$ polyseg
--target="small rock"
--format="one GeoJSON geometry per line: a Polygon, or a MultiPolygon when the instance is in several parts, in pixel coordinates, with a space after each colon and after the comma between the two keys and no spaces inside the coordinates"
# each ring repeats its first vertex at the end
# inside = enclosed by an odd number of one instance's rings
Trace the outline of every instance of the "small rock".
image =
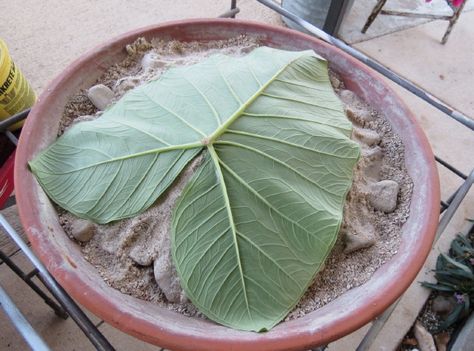
{"type": "Polygon", "coordinates": [[[445,351],[447,350],[447,346],[450,340],[450,335],[448,332],[444,332],[434,336],[436,346],[438,351],[445,351]]]}
{"type": "Polygon", "coordinates": [[[168,62],[162,59],[160,59],[158,54],[152,51],[147,53],[143,56],[143,57],[141,61],[141,65],[144,72],[148,73],[156,69],[165,67],[165,66],[170,64],[170,62],[172,61],[168,62]]]}
{"type": "Polygon", "coordinates": [[[437,351],[436,348],[433,337],[424,327],[419,321],[417,321],[414,326],[414,333],[416,338],[418,342],[418,345],[421,351],[437,351]]]}
{"type": "Polygon", "coordinates": [[[434,298],[432,302],[431,309],[438,314],[442,316],[446,316],[450,314],[456,305],[456,303],[455,299],[451,297],[447,297],[440,295],[435,298],[434,298]]]}
{"type": "Polygon", "coordinates": [[[418,345],[418,341],[414,338],[407,338],[402,341],[402,344],[412,346],[416,346],[418,345]]]}
{"type": "Polygon", "coordinates": [[[355,93],[350,90],[345,89],[340,91],[339,96],[343,103],[346,104],[352,104],[355,102],[359,101],[359,99],[355,93]]]}
{"type": "Polygon", "coordinates": [[[383,158],[383,150],[378,146],[368,149],[363,149],[362,152],[362,156],[365,158],[370,161],[381,161],[383,158]]]}
{"type": "Polygon", "coordinates": [[[355,108],[351,106],[345,106],[345,111],[347,115],[348,118],[354,123],[361,126],[365,126],[366,124],[367,123],[373,120],[373,116],[372,115],[369,111],[362,109],[355,108]]]}
{"type": "Polygon", "coordinates": [[[131,44],[126,45],[125,49],[128,54],[131,55],[135,55],[135,54],[144,52],[149,50],[153,47],[151,43],[150,43],[143,37],[139,37],[131,44]]]}
{"type": "Polygon", "coordinates": [[[177,273],[171,261],[171,257],[166,257],[169,255],[160,255],[154,262],[154,276],[157,283],[160,288],[165,295],[166,299],[170,302],[181,302],[183,299],[183,293],[177,273]]]}
{"type": "Polygon", "coordinates": [[[369,146],[372,146],[377,144],[380,143],[381,138],[379,134],[369,129],[365,129],[354,127],[353,130],[353,134],[360,142],[369,146]]]}
{"type": "Polygon", "coordinates": [[[111,89],[106,86],[102,84],[98,84],[88,89],[87,95],[91,102],[100,110],[104,110],[112,101],[114,94],[111,89]]]}
{"type": "Polygon", "coordinates": [[[376,240],[375,239],[375,229],[370,223],[366,223],[366,224],[362,226],[360,231],[357,232],[350,230],[344,232],[344,238],[345,244],[344,253],[351,253],[355,251],[370,247],[375,244],[376,240]]]}
{"type": "Polygon", "coordinates": [[[349,90],[345,89],[340,91],[339,96],[344,104],[345,110],[348,117],[353,123],[363,126],[368,122],[373,121],[374,117],[369,109],[364,107],[360,101],[356,94],[349,90]]]}
{"type": "Polygon", "coordinates": [[[329,76],[330,82],[334,89],[337,90],[341,88],[341,82],[339,78],[334,74],[331,74],[330,72],[329,76]]]}
{"type": "Polygon", "coordinates": [[[369,201],[374,208],[378,210],[382,211],[386,213],[390,213],[394,211],[396,207],[397,203],[397,199],[399,190],[399,186],[397,182],[390,180],[384,180],[379,182],[375,183],[370,186],[370,192],[368,197],[369,201]]]}
{"type": "Polygon", "coordinates": [[[93,223],[87,220],[81,219],[77,219],[72,222],[71,227],[71,235],[77,240],[81,242],[86,242],[90,240],[93,236],[95,233],[95,227],[93,223]]]}
{"type": "Polygon", "coordinates": [[[140,84],[140,78],[132,76],[128,76],[117,80],[113,88],[114,88],[115,93],[117,93],[119,97],[120,96],[124,95],[129,90],[133,89],[140,84]]]}
{"type": "Polygon", "coordinates": [[[366,180],[371,180],[377,182],[380,180],[380,175],[382,167],[384,155],[382,149],[378,146],[370,148],[362,148],[362,163],[361,161],[362,172],[366,180]]]}
{"type": "Polygon", "coordinates": [[[136,263],[141,266],[149,266],[153,264],[154,258],[154,254],[151,250],[147,250],[148,247],[144,249],[142,246],[137,245],[132,248],[129,254],[129,257],[136,263]]]}

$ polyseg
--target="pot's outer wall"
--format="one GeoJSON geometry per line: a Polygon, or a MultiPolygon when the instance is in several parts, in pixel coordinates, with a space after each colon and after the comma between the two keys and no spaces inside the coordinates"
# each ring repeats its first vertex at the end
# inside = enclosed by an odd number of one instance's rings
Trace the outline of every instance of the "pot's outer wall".
{"type": "Polygon", "coordinates": [[[330,342],[352,332],[375,318],[402,294],[411,283],[422,266],[431,248],[439,217],[439,182],[432,152],[425,136],[407,107],[377,74],[343,52],[310,36],[290,30],[245,21],[224,19],[209,19],[174,22],[142,29],[128,33],[83,55],[54,80],[41,96],[26,121],[17,150],[15,174],[16,193],[20,217],[34,250],[48,269],[73,298],[102,319],[116,327],[145,341],[175,350],[246,350],[250,351],[303,350],[330,342]],[[70,240],[59,225],[57,214],[49,200],[27,168],[27,162],[55,140],[62,112],[69,96],[90,85],[112,64],[121,61],[125,56],[124,47],[140,36],[148,38],[175,39],[183,41],[225,39],[241,34],[259,37],[265,45],[292,50],[312,49],[329,60],[332,68],[341,75],[347,86],[388,117],[395,132],[399,134],[405,146],[406,165],[414,184],[409,220],[403,225],[402,242],[398,253],[375,273],[369,282],[348,292],[322,308],[296,320],[279,324],[269,332],[260,334],[235,330],[206,321],[186,317],[153,304],[121,293],[105,284],[94,267],[84,259],[77,244],[70,240]]]}

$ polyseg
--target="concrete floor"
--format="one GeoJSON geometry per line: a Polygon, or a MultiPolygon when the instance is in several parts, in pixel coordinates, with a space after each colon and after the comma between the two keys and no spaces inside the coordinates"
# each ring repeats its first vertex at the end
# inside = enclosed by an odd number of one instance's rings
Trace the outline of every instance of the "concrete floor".
{"type": "MultiPolygon", "coordinates": [[[[2,6],[1,36],[8,43],[13,57],[38,92],[42,91],[50,80],[62,70],[75,58],[85,51],[112,37],[129,30],[155,23],[174,19],[196,17],[214,17],[227,10],[229,1],[207,0],[143,0],[131,2],[126,0],[89,0],[77,1],[51,0],[45,1],[25,0],[5,2],[2,6]]],[[[379,23],[371,29],[378,33],[375,38],[356,43],[355,47],[413,81],[474,119],[474,102],[471,86],[474,81],[474,12],[467,12],[462,15],[447,44],[443,46],[439,43],[447,23],[439,21],[426,23],[415,27],[385,35],[386,31],[392,31],[400,27],[390,27],[386,18],[378,18],[379,23]]],[[[39,331],[54,350],[93,350],[92,346],[71,320],[61,321],[18,279],[1,263],[0,268],[0,281],[35,328],[39,331]]],[[[474,134],[425,103],[399,88],[394,86],[414,112],[428,136],[435,153],[444,158],[467,174],[473,167],[474,134]]],[[[372,350],[393,350],[411,322],[407,322],[420,305],[410,300],[403,305],[403,309],[412,313],[397,315],[396,320],[382,334],[372,350]]],[[[118,331],[94,317],[94,321],[118,350],[146,351],[161,349],[143,343],[118,331]]],[[[474,194],[472,190],[438,247],[433,250],[433,256],[444,250],[452,237],[463,225],[466,217],[474,217],[474,194]]],[[[280,17],[252,0],[239,0],[239,6],[243,12],[237,17],[281,25],[280,17]]],[[[27,350],[26,345],[10,325],[4,315],[0,312],[0,350],[27,350]]],[[[330,350],[351,350],[364,335],[361,331],[330,345],[330,350]]],[[[458,179],[440,167],[443,195],[447,196],[459,183],[458,179]]],[[[365,15],[352,13],[352,20],[346,20],[341,32],[354,33],[365,20],[365,15]]],[[[20,252],[11,256],[20,265],[28,267],[25,257],[20,252]]],[[[355,4],[371,9],[375,0],[360,0],[355,4]]],[[[433,264],[429,260],[420,280],[427,275],[433,264]]],[[[419,295],[416,281],[413,286],[415,296],[419,295]]]]}

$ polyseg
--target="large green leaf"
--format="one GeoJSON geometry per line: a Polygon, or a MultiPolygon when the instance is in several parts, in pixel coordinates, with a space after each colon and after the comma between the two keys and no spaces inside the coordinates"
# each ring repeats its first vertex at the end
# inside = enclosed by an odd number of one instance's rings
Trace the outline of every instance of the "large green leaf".
{"type": "Polygon", "coordinates": [[[203,162],[183,192],[174,213],[172,229],[172,253],[184,289],[194,304],[209,317],[223,324],[240,329],[257,331],[269,329],[281,320],[298,301],[316,274],[333,246],[342,220],[343,204],[352,179],[352,169],[359,155],[358,145],[350,140],[351,126],[329,82],[326,62],[311,51],[290,52],[262,47],[241,58],[216,55],[196,65],[169,70],[160,79],[133,90],[97,120],[75,125],[30,164],[39,181],[52,199],[71,212],[101,223],[132,216],[148,207],[167,189],[183,168],[201,149],[206,149],[203,162]]]}

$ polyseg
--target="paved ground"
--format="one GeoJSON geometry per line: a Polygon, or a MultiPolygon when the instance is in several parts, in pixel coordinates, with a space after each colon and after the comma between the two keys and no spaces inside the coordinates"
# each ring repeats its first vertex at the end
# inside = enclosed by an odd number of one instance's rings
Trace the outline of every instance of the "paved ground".
{"type": "MultiPolygon", "coordinates": [[[[82,52],[114,36],[131,29],[167,20],[194,17],[214,17],[228,9],[228,1],[208,0],[184,0],[180,1],[162,0],[144,0],[132,2],[124,0],[89,0],[77,1],[51,0],[45,1],[26,0],[2,3],[2,20],[0,24],[0,33],[10,47],[12,55],[37,91],[41,92],[49,81],[82,52]]],[[[377,38],[357,43],[356,47],[407,77],[474,119],[474,103],[471,86],[474,79],[474,51],[472,47],[474,40],[474,12],[467,12],[462,15],[447,44],[443,47],[439,42],[446,27],[446,22],[432,22],[390,34],[383,34],[401,28],[387,22],[387,17],[377,19],[370,35],[377,38]]],[[[0,268],[0,281],[21,309],[54,350],[92,350],[91,346],[72,321],[61,321],[2,264],[0,268]]],[[[395,88],[414,112],[425,130],[436,153],[451,162],[466,173],[474,166],[470,150],[474,149],[473,133],[453,122],[439,112],[399,88],[395,88]]],[[[411,313],[397,315],[396,320],[382,334],[373,350],[392,350],[410,324],[409,320],[421,303],[409,298],[402,309],[411,313]]],[[[98,320],[94,320],[118,350],[158,350],[160,349],[143,343],[116,330],[98,320]]],[[[280,18],[252,0],[239,0],[242,12],[239,17],[280,25],[280,18]]],[[[5,317],[0,312],[0,350],[25,350],[26,346],[9,324],[5,317]]],[[[365,15],[354,10],[370,10],[375,0],[359,0],[345,23],[345,33],[353,35],[352,40],[359,41],[354,34],[365,20],[365,15]]],[[[435,248],[433,256],[444,249],[452,236],[462,225],[465,217],[474,215],[474,191],[456,217],[439,249],[435,248]]],[[[359,332],[331,345],[330,350],[352,350],[363,334],[359,332]]],[[[445,196],[459,184],[459,180],[441,168],[442,191],[445,196]]],[[[17,253],[12,257],[19,265],[28,266],[24,256],[17,253]]],[[[432,266],[428,265],[421,274],[425,276],[432,266]]],[[[414,283],[415,295],[419,294],[414,283]]],[[[400,3],[404,0],[393,0],[400,3]]]]}

